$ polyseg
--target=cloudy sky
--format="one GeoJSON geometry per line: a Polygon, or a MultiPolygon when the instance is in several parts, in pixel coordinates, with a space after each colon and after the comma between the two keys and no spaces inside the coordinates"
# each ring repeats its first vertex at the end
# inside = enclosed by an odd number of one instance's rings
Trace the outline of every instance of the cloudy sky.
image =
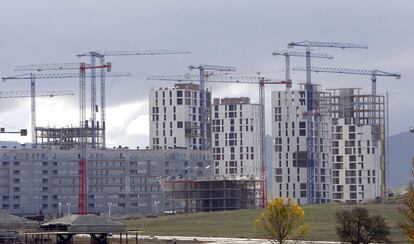
{"type": "MultiPolygon", "coordinates": [[[[288,42],[306,40],[353,42],[368,44],[369,50],[336,50],[332,49],[314,50],[335,55],[335,60],[313,60],[314,65],[337,67],[378,69],[402,73],[402,79],[378,78],[378,93],[389,92],[390,135],[405,132],[414,122],[414,71],[413,66],[414,46],[414,4],[412,0],[366,0],[328,1],[304,0],[300,1],[252,0],[155,0],[147,1],[125,0],[121,1],[91,0],[54,1],[50,0],[27,1],[9,1],[2,3],[0,19],[0,72],[2,76],[17,73],[12,70],[18,65],[36,63],[79,62],[75,55],[90,49],[103,50],[184,49],[192,51],[192,55],[112,57],[113,71],[131,72],[132,78],[107,78],[107,140],[109,146],[123,145],[132,147],[148,145],[148,92],[151,87],[171,85],[171,82],[147,81],[146,76],[153,74],[183,74],[188,72],[187,65],[203,63],[236,66],[239,74],[254,74],[257,70],[270,77],[283,78],[283,58],[272,58],[271,51],[278,49],[285,49],[288,42]]],[[[39,126],[57,126],[76,125],[78,120],[78,96],[38,99],[37,121],[39,126]]],[[[30,99],[2,99],[0,107],[0,126],[9,130],[30,127],[30,99]]],[[[313,74],[313,80],[327,88],[340,87],[360,87],[370,92],[370,77],[320,74],[313,74]]],[[[250,96],[257,102],[258,89],[247,86],[232,87],[213,85],[213,97],[236,96],[250,96]]],[[[69,89],[78,94],[78,80],[39,80],[37,84],[38,90],[56,90],[69,89]]],[[[0,90],[28,90],[29,82],[24,80],[1,82],[0,90]]],[[[2,134],[0,140],[29,141],[29,137],[6,136],[2,134]]],[[[292,77],[295,84],[305,80],[304,72],[293,72],[292,77]]],[[[304,66],[304,59],[298,58],[292,61],[292,66],[304,66]]],[[[267,102],[270,103],[270,91],[283,87],[267,87],[267,102]]]]}

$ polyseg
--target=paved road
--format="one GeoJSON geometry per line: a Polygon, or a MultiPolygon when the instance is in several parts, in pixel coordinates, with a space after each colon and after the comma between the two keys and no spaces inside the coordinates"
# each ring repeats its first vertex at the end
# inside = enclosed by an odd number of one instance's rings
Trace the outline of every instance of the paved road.
{"type": "MultiPolygon", "coordinates": [[[[159,240],[169,241],[173,240],[182,241],[197,241],[212,244],[265,244],[269,244],[270,242],[266,240],[260,239],[235,238],[229,238],[207,237],[194,237],[172,236],[149,236],[141,235],[140,234],[139,239],[143,239],[150,240],[155,238],[159,240]]],[[[308,244],[340,244],[340,242],[313,241],[299,241],[297,242],[293,241],[289,243],[308,244]]]]}

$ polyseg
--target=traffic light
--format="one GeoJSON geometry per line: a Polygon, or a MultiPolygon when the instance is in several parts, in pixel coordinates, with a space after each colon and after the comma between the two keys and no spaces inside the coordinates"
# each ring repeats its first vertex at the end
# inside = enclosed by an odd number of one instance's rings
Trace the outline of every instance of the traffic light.
{"type": "Polygon", "coordinates": [[[107,72],[111,72],[112,65],[111,62],[107,62],[106,66],[107,70],[107,72]]]}
{"type": "Polygon", "coordinates": [[[23,136],[27,136],[27,129],[21,129],[20,131],[20,135],[23,136]]]}

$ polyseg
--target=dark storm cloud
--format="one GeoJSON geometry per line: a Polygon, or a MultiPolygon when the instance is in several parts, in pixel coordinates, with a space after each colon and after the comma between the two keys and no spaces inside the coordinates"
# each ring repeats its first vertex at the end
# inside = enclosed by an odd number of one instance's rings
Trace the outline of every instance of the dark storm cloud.
{"type": "MultiPolygon", "coordinates": [[[[116,57],[107,60],[113,62],[113,71],[129,71],[134,77],[108,79],[108,105],[112,106],[147,99],[150,87],[171,83],[147,81],[146,77],[151,74],[184,74],[189,64],[210,63],[236,66],[241,71],[256,69],[273,70],[283,70],[283,62],[281,58],[274,59],[271,55],[272,50],[285,48],[287,42],[305,40],[349,41],[369,44],[369,50],[316,50],[336,55],[333,61],[315,60],[314,65],[359,68],[376,68],[404,74],[400,81],[383,78],[378,81],[378,93],[389,91],[390,99],[391,133],[405,131],[414,121],[412,98],[414,72],[412,68],[414,33],[410,24],[414,21],[414,3],[410,1],[369,0],[365,1],[267,1],[235,0],[221,1],[217,0],[203,1],[188,0],[118,1],[63,1],[42,0],[38,1],[12,1],[2,4],[2,14],[0,18],[0,28],[2,39],[0,58],[0,74],[11,74],[16,65],[32,63],[73,62],[79,61],[75,54],[94,48],[100,50],[152,49],[163,48],[192,50],[192,55],[116,57]]],[[[314,80],[331,88],[335,82],[370,89],[369,77],[323,75],[313,75],[314,80]]],[[[77,80],[57,81],[41,81],[41,86],[48,88],[77,90],[77,80]]],[[[304,81],[304,73],[292,74],[295,82],[304,81]]],[[[303,65],[303,60],[292,60],[292,66],[303,65]]],[[[132,146],[137,139],[124,136],[121,140],[130,140],[132,146]]],[[[13,88],[17,83],[7,84],[7,88],[13,88]]],[[[6,107],[11,103],[2,101],[2,107],[6,107]]],[[[277,73],[273,75],[283,78],[283,73],[277,73]]]]}

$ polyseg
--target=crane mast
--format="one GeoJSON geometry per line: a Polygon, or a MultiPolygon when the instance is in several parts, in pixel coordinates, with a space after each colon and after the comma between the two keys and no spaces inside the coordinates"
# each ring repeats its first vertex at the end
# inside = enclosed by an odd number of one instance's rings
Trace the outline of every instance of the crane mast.
{"type": "MultiPolygon", "coordinates": [[[[261,109],[261,116],[260,121],[261,129],[260,133],[261,149],[261,153],[260,157],[261,161],[260,170],[260,206],[263,208],[267,206],[267,198],[266,175],[266,171],[265,154],[266,150],[265,135],[265,85],[278,84],[285,84],[287,89],[291,87],[291,80],[283,80],[267,78],[258,76],[258,77],[245,76],[225,75],[219,75],[217,76],[209,74],[208,77],[208,82],[215,83],[231,83],[250,84],[259,85],[259,101],[261,109]]],[[[163,80],[185,82],[195,82],[202,81],[202,79],[197,79],[197,77],[192,75],[153,75],[146,78],[149,80],[163,80]]]]}
{"type": "MultiPolygon", "coordinates": [[[[305,40],[307,41],[293,42],[288,43],[288,48],[299,47],[305,47],[306,67],[306,83],[305,87],[306,93],[307,112],[306,121],[306,132],[307,140],[306,138],[307,160],[307,203],[310,204],[320,203],[320,192],[316,193],[315,178],[315,169],[318,170],[318,175],[320,175],[320,167],[321,163],[318,156],[315,161],[315,153],[313,129],[314,126],[312,116],[314,108],[315,110],[313,97],[314,89],[311,79],[311,52],[313,47],[322,48],[335,48],[346,49],[350,48],[361,49],[368,49],[367,45],[344,42],[336,42],[314,41],[305,40]]],[[[319,127],[320,122],[319,120],[319,116],[315,116],[316,127],[319,127]]],[[[320,180],[318,180],[318,187],[320,190],[320,180]]]]}
{"type": "MultiPolygon", "coordinates": [[[[87,214],[86,193],[87,186],[86,177],[87,173],[86,162],[87,137],[86,118],[86,77],[90,77],[93,75],[90,73],[86,73],[86,70],[91,69],[109,68],[112,65],[108,64],[101,66],[92,66],[81,63],[76,67],[79,69],[79,73],[57,73],[39,74],[31,73],[12,76],[3,77],[3,80],[14,79],[58,79],[79,78],[79,113],[80,127],[82,135],[80,139],[79,148],[80,152],[79,171],[79,185],[78,208],[80,214],[87,214]]],[[[109,77],[120,77],[131,76],[127,73],[112,73],[107,75],[109,77]]],[[[31,96],[33,100],[33,90],[31,90],[31,96]]],[[[50,65],[49,69],[53,69],[50,67],[54,65],[50,65]]],[[[34,126],[32,129],[34,130],[34,126]]]]}
{"type": "Polygon", "coordinates": [[[206,111],[206,100],[205,89],[206,75],[207,75],[206,71],[210,71],[227,72],[235,71],[236,69],[235,67],[214,65],[201,64],[199,65],[188,65],[190,70],[194,69],[198,69],[199,71],[199,82],[200,104],[200,134],[201,146],[201,150],[206,150],[210,148],[207,148],[206,135],[206,118],[207,120],[206,111]]]}
{"type": "MultiPolygon", "coordinates": [[[[97,51],[92,49],[88,52],[75,55],[80,58],[83,57],[90,57],[91,64],[93,67],[96,63],[96,59],[99,59],[100,64],[102,67],[105,63],[105,56],[124,56],[147,55],[153,56],[156,55],[165,55],[172,54],[170,55],[181,54],[190,54],[190,52],[186,50],[169,50],[165,49],[153,50],[121,50],[101,51],[97,51]]],[[[104,149],[106,146],[106,112],[105,79],[106,75],[105,68],[100,68],[100,99],[101,109],[100,113],[101,117],[101,125],[103,129],[102,140],[102,145],[104,149]]],[[[93,147],[96,143],[95,139],[96,137],[95,123],[96,119],[96,113],[98,113],[96,104],[96,72],[92,70],[93,75],[91,77],[91,113],[93,141],[92,143],[93,147]]]]}
{"type": "MultiPolygon", "coordinates": [[[[85,69],[85,73],[85,77],[89,77],[92,79],[101,78],[101,88],[105,89],[104,87],[105,83],[103,82],[104,76],[111,77],[125,77],[131,75],[128,73],[120,73],[106,74],[105,71],[111,71],[112,64],[109,62],[105,63],[103,58],[100,64],[100,74],[96,76],[96,72],[92,72],[98,68],[91,68],[93,67],[97,67],[89,63],[59,63],[41,64],[37,64],[21,65],[16,67],[15,71],[29,71],[62,70],[76,70],[85,69]],[[90,72],[86,73],[90,68],[91,72],[90,72]]],[[[43,79],[48,78],[79,78],[80,73],[66,73],[44,74],[36,73],[34,77],[43,79]]],[[[91,98],[91,120],[93,128],[97,124],[95,123],[96,117],[95,118],[92,116],[97,114],[94,111],[98,110],[96,104],[92,104],[92,100],[96,102],[96,99],[91,98]]],[[[92,139],[94,143],[91,144],[96,146],[96,144],[101,145],[104,149],[104,134],[101,136],[103,141],[99,143],[97,141],[100,137],[96,137],[96,130],[92,129],[92,139]]],[[[105,124],[101,124],[103,132],[105,132],[105,124]]],[[[101,108],[105,100],[101,98],[101,108]]],[[[96,81],[94,86],[96,88],[96,81]]],[[[86,83],[84,89],[86,89],[86,83]]],[[[96,98],[96,92],[94,93],[96,98]]]]}
{"type": "MultiPolygon", "coordinates": [[[[283,50],[281,51],[276,51],[272,52],[272,55],[275,56],[284,56],[285,58],[285,80],[290,80],[290,57],[306,57],[306,52],[302,52],[292,51],[283,50]]],[[[332,59],[335,58],[331,55],[320,53],[311,53],[311,58],[319,58],[332,59]]]]}
{"type": "MultiPolygon", "coordinates": [[[[371,98],[370,104],[371,108],[369,114],[370,119],[369,123],[371,126],[371,132],[373,136],[372,145],[378,145],[378,140],[382,139],[378,135],[378,131],[386,131],[382,133],[386,133],[387,127],[382,130],[374,117],[376,108],[375,107],[375,96],[377,95],[376,88],[376,84],[377,76],[384,77],[394,77],[397,79],[401,79],[401,73],[396,73],[388,72],[375,69],[374,70],[364,69],[337,68],[328,67],[311,67],[311,71],[313,72],[345,74],[356,75],[361,75],[370,76],[372,84],[371,91],[371,98]]],[[[381,190],[381,194],[386,196],[387,186],[389,179],[388,170],[389,166],[387,161],[384,161],[381,166],[384,173],[382,178],[384,183],[381,190]]],[[[293,70],[306,71],[306,68],[302,67],[295,67],[293,70]]],[[[386,152],[385,147],[381,151],[386,152]]]]}

